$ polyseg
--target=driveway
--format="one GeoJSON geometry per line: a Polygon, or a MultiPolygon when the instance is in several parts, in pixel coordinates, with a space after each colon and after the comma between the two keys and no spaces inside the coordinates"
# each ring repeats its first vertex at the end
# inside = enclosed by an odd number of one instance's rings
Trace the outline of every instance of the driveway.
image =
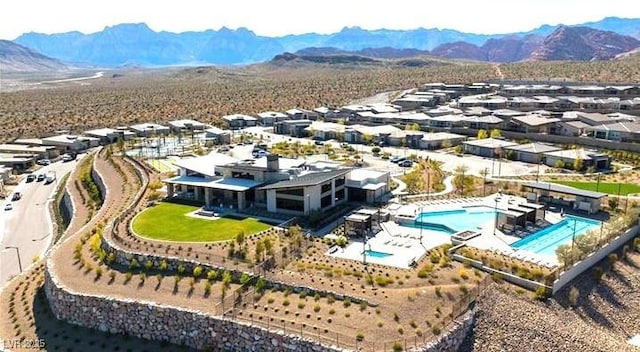
{"type": "MultiPolygon", "coordinates": [[[[52,200],[60,179],[74,168],[78,162],[74,161],[64,163],[59,161],[34,172],[38,174],[53,170],[56,174],[56,181],[46,185],[43,181],[26,183],[26,176],[14,190],[22,193],[22,199],[13,202],[13,210],[4,211],[4,205],[11,201],[9,196],[2,204],[0,212],[0,286],[4,285],[8,278],[19,273],[18,252],[23,270],[32,263],[34,257],[43,255],[52,243],[52,226],[49,213],[48,203],[52,200]],[[18,251],[14,249],[5,247],[18,247],[18,251]]],[[[80,154],[77,160],[81,159],[85,154],[80,154]]]]}

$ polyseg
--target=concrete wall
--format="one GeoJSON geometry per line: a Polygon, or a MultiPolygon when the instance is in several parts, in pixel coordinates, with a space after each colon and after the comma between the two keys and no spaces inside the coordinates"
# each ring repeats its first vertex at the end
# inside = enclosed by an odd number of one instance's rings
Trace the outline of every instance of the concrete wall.
{"type": "Polygon", "coordinates": [[[552,289],[553,295],[576,277],[592,267],[601,260],[637,236],[640,226],[635,226],[613,240],[596,252],[574,265],[569,269],[560,274],[558,279],[554,283],[552,289]]]}
{"type": "Polygon", "coordinates": [[[199,311],[161,305],[154,302],[149,302],[121,299],[113,297],[88,295],[72,291],[61,284],[57,278],[51,275],[52,262],[48,262],[45,274],[45,293],[52,311],[56,318],[77,325],[115,334],[123,333],[141,338],[169,342],[199,349],[209,348],[218,351],[271,351],[275,350],[288,351],[317,352],[342,351],[337,347],[320,344],[319,342],[293,335],[288,335],[278,330],[270,330],[216,316],[212,316],[199,311]]]}

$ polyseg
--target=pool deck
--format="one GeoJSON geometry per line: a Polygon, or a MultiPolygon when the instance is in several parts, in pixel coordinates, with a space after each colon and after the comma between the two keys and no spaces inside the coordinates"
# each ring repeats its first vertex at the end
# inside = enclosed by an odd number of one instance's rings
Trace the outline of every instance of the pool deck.
{"type": "MultiPolygon", "coordinates": [[[[475,207],[482,206],[499,210],[505,210],[528,202],[525,198],[509,195],[501,195],[496,194],[484,197],[452,199],[448,200],[426,201],[396,207],[395,211],[395,215],[407,218],[413,218],[421,212],[456,210],[469,207],[475,207]]],[[[499,229],[494,229],[494,223],[492,222],[478,229],[479,236],[473,238],[465,242],[469,246],[494,252],[551,268],[559,265],[556,256],[549,256],[528,251],[515,249],[510,246],[513,243],[520,240],[520,237],[510,235],[505,233],[499,229]]],[[[545,220],[550,224],[554,224],[562,220],[562,214],[547,211],[545,214],[545,220]]]]}
{"type": "Polygon", "coordinates": [[[378,257],[366,256],[366,262],[403,268],[409,268],[412,260],[418,261],[428,250],[444,244],[451,243],[451,235],[437,231],[401,226],[392,221],[381,223],[382,230],[368,240],[365,246],[362,239],[351,241],[349,245],[344,248],[340,248],[333,253],[327,253],[327,255],[333,256],[341,258],[362,261],[365,259],[363,255],[364,249],[387,253],[392,255],[380,258],[378,257]]]}

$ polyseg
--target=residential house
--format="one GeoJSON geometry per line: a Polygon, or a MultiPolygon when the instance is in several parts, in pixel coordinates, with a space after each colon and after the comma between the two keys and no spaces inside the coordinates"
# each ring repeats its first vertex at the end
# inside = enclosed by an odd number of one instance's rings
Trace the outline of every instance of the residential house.
{"type": "Polygon", "coordinates": [[[209,126],[205,124],[195,120],[189,119],[182,119],[178,120],[175,120],[167,122],[172,133],[177,133],[192,132],[205,130],[209,126]]]}
{"type": "Polygon", "coordinates": [[[593,126],[589,126],[585,128],[587,136],[598,139],[602,139],[620,142],[640,142],[640,123],[632,122],[615,122],[617,123],[604,124],[593,126]]]}
{"type": "Polygon", "coordinates": [[[530,163],[538,164],[543,162],[544,153],[556,151],[562,149],[552,145],[541,143],[528,143],[526,144],[518,144],[504,147],[505,153],[508,159],[515,160],[530,163]]]}
{"type": "Polygon", "coordinates": [[[152,123],[144,123],[142,124],[138,124],[130,126],[130,129],[139,137],[152,137],[168,135],[171,131],[169,127],[158,124],[152,123]]]}
{"type": "Polygon", "coordinates": [[[518,144],[500,139],[490,138],[486,138],[482,139],[467,140],[462,143],[464,152],[467,153],[484,157],[501,157],[505,156],[504,148],[512,146],[518,144]]]}
{"type": "Polygon", "coordinates": [[[100,144],[108,144],[115,143],[119,139],[126,141],[130,140],[134,138],[136,134],[134,132],[121,129],[104,128],[100,129],[89,130],[84,132],[83,131],[83,135],[100,139],[100,144]]]}
{"type": "Polygon", "coordinates": [[[576,160],[580,158],[583,170],[592,166],[597,170],[609,170],[610,162],[608,155],[591,150],[579,149],[568,149],[566,150],[561,150],[543,153],[543,161],[545,165],[556,167],[560,161],[565,166],[571,166],[575,165],[576,160]]]}
{"type": "Polygon", "coordinates": [[[459,145],[467,139],[467,136],[452,133],[444,132],[432,132],[430,133],[424,133],[421,138],[419,142],[419,149],[425,149],[432,150],[437,149],[459,145]]]}
{"type": "Polygon", "coordinates": [[[308,132],[307,128],[311,125],[313,121],[306,119],[300,120],[287,120],[276,122],[274,125],[274,133],[279,134],[287,135],[297,137],[304,137],[308,136],[308,132]]]}
{"type": "Polygon", "coordinates": [[[265,112],[262,112],[257,114],[258,118],[258,121],[264,126],[275,126],[273,125],[277,122],[282,121],[289,119],[288,115],[278,112],[269,111],[265,112]]]}
{"type": "Polygon", "coordinates": [[[241,114],[231,114],[233,115],[228,115],[221,117],[227,129],[233,130],[242,129],[246,127],[252,127],[257,125],[257,118],[252,116],[241,114]]]}
{"type": "Polygon", "coordinates": [[[219,128],[211,126],[213,127],[208,128],[204,130],[205,134],[204,138],[206,142],[207,141],[211,141],[215,144],[230,144],[232,135],[231,131],[227,130],[223,130],[219,128]]]}
{"type": "Polygon", "coordinates": [[[561,121],[557,123],[556,134],[567,136],[575,136],[573,137],[581,136],[586,133],[586,128],[591,126],[586,123],[582,121],[561,121]]]}
{"type": "Polygon", "coordinates": [[[512,117],[510,121],[508,130],[524,133],[554,133],[556,128],[555,124],[560,120],[556,118],[548,118],[533,114],[527,114],[529,115],[517,116],[512,117]]]}

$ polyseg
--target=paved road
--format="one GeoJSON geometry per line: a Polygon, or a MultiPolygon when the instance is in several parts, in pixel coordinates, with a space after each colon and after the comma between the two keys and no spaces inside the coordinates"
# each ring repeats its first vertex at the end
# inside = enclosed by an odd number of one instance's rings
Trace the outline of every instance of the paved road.
{"type": "MultiPolygon", "coordinates": [[[[21,199],[14,202],[10,201],[11,194],[3,204],[0,213],[0,287],[11,277],[19,273],[18,254],[15,249],[7,249],[6,246],[17,246],[23,270],[30,265],[34,257],[43,255],[52,243],[52,228],[48,208],[48,203],[53,197],[59,180],[76,166],[77,162],[73,161],[64,163],[60,161],[37,170],[36,174],[52,171],[56,172],[56,181],[49,184],[35,181],[28,183],[23,179],[13,192],[18,191],[23,195],[21,199]],[[4,205],[9,202],[13,203],[13,210],[4,211],[4,205]]],[[[79,155],[79,160],[85,155],[79,155]]]]}

